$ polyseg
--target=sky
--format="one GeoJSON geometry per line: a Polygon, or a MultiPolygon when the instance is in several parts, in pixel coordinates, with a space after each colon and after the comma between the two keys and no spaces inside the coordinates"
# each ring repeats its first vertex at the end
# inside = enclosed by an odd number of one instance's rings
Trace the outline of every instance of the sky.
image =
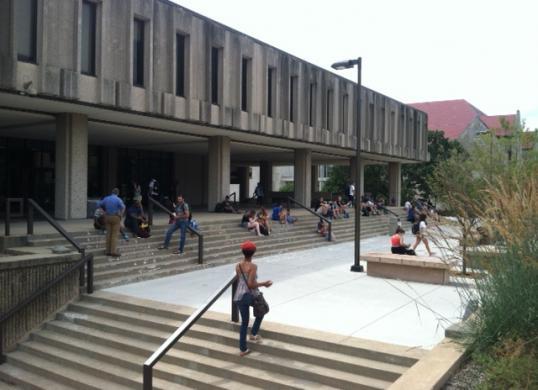
{"type": "MultiPolygon", "coordinates": [[[[362,81],[364,85],[405,103],[457,99],[464,99],[488,115],[514,114],[519,108],[528,128],[538,128],[538,0],[369,0],[347,0],[333,1],[311,0],[172,0],[183,6],[319,66],[331,70],[330,65],[334,62],[361,56],[363,61],[362,81]]],[[[337,72],[356,82],[356,70],[337,72]]]]}

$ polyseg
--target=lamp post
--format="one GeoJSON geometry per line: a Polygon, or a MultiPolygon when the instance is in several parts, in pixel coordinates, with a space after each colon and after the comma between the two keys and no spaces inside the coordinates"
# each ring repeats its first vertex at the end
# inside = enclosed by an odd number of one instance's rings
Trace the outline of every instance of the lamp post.
{"type": "Polygon", "coordinates": [[[361,81],[362,63],[362,59],[360,56],[359,58],[345,61],[337,62],[331,65],[333,69],[338,70],[348,69],[357,66],[358,77],[357,82],[357,96],[358,106],[356,126],[356,163],[357,165],[355,171],[355,195],[359,194],[359,197],[355,196],[355,240],[354,263],[351,267],[351,272],[364,272],[363,266],[360,263],[360,192],[361,173],[360,171],[361,157],[361,92],[362,86],[361,81]]]}

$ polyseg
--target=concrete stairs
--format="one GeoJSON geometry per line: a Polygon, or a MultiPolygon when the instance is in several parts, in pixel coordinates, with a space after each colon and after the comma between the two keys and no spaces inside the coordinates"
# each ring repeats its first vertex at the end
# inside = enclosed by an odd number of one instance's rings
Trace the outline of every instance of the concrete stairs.
{"type": "MultiPolygon", "coordinates": [[[[238,325],[230,322],[228,315],[208,312],[154,368],[154,389],[385,389],[421,357],[422,352],[392,345],[351,338],[315,331],[264,322],[261,333],[263,340],[261,344],[248,343],[252,353],[245,357],[238,357],[238,325]]],[[[91,295],[85,295],[33,333],[12,352],[7,354],[7,363],[0,365],[0,381],[27,389],[140,389],[142,382],[142,364],[161,343],[192,313],[193,309],[99,291],[91,295]]]]}
{"type": "MultiPolygon", "coordinates": [[[[315,231],[318,218],[308,213],[302,213],[295,225],[281,225],[274,222],[271,235],[266,237],[257,237],[238,225],[240,216],[231,216],[226,220],[202,223],[200,230],[204,235],[204,264],[198,264],[198,240],[196,236],[188,237],[184,256],[172,255],[172,249],[160,251],[156,248],[163,243],[167,225],[153,226],[152,237],[145,239],[130,238],[128,242],[120,240],[121,258],[104,257],[105,236],[94,231],[75,233],[75,237],[89,252],[94,253],[95,287],[99,289],[149,279],[153,279],[212,266],[220,265],[236,261],[240,253],[238,248],[240,243],[246,239],[256,242],[258,247],[257,256],[264,256],[354,240],[354,217],[335,219],[333,225],[334,241],[329,242],[315,231]]],[[[388,234],[389,215],[361,217],[361,238],[388,234]]],[[[56,235],[40,235],[32,238],[29,245],[43,247],[51,247],[55,245],[65,245],[65,241],[56,235]]],[[[179,233],[176,233],[171,244],[171,249],[176,247],[179,233]]]]}

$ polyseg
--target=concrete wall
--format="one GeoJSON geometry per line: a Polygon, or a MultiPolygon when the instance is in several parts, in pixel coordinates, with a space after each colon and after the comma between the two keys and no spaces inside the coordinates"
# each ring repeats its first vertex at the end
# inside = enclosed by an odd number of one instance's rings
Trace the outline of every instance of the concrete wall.
{"type": "MultiPolygon", "coordinates": [[[[3,88],[23,90],[23,84],[31,79],[38,93],[107,106],[116,107],[184,120],[188,120],[250,132],[349,149],[355,147],[357,97],[355,83],[170,2],[163,0],[108,0],[97,2],[97,76],[80,75],[81,3],[77,0],[38,1],[38,52],[37,65],[14,61],[16,57],[10,9],[14,0],[3,0],[0,4],[0,83],[3,88]],[[135,17],[145,21],[145,84],[143,88],[132,86],[132,59],[133,21],[135,17]],[[176,32],[186,35],[186,72],[185,97],[175,96],[175,42],[176,32]],[[212,105],[210,97],[210,55],[212,46],[221,49],[219,105],[212,105]],[[250,58],[248,111],[241,111],[241,58],[250,58]],[[268,93],[267,72],[269,66],[276,69],[274,116],[269,117],[267,106],[268,93]],[[313,123],[309,124],[310,84],[315,84],[313,123]],[[293,121],[290,117],[290,77],[295,77],[293,121]],[[343,95],[347,95],[347,119],[342,118],[343,95]],[[332,114],[328,118],[326,109],[329,90],[332,95],[331,106],[332,114]],[[9,76],[11,68],[15,68],[14,77],[9,76]]],[[[362,99],[362,147],[364,151],[415,160],[427,160],[426,114],[364,87],[362,99]]]]}
{"type": "MultiPolygon", "coordinates": [[[[10,309],[19,302],[29,296],[38,288],[53,279],[79,259],[81,255],[77,255],[43,257],[43,255],[20,255],[14,261],[13,257],[5,257],[0,263],[0,312],[3,313],[10,309]]],[[[78,272],[75,272],[13,317],[4,324],[2,330],[2,342],[5,349],[8,350],[15,347],[16,343],[30,331],[68,302],[79,296],[78,272]]]]}

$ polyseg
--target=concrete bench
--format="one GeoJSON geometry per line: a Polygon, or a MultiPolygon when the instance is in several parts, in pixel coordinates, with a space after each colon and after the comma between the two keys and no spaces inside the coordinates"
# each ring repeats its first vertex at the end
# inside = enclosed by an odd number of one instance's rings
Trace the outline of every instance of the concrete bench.
{"type": "Polygon", "coordinates": [[[375,252],[369,252],[361,255],[360,259],[368,262],[367,269],[367,274],[371,276],[434,284],[447,284],[449,281],[449,273],[450,265],[438,258],[425,256],[414,256],[375,252]]]}

